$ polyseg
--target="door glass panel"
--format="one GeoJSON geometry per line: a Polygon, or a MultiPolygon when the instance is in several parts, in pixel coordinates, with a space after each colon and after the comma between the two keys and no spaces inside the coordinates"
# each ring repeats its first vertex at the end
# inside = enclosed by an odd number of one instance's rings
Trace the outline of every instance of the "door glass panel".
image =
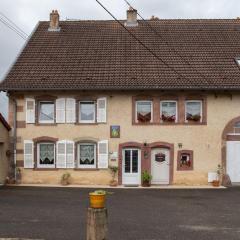
{"type": "Polygon", "coordinates": [[[138,173],[138,150],[132,150],[132,173],[138,173]]]}
{"type": "Polygon", "coordinates": [[[130,167],[131,161],[131,157],[130,154],[131,156],[131,151],[129,150],[125,150],[125,173],[130,173],[130,167]]]}

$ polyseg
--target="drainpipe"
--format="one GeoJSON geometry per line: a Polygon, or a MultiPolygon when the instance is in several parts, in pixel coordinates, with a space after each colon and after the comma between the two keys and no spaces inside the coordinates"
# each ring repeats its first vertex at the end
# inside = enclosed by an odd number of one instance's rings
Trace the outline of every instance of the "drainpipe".
{"type": "MultiPolygon", "coordinates": [[[[17,102],[15,98],[12,98],[12,100],[14,104],[13,111],[14,111],[13,118],[13,134],[12,132],[13,140],[13,150],[14,158],[13,156],[14,170],[14,178],[16,181],[16,156],[17,140],[17,102]]],[[[8,92],[7,94],[8,98],[10,96],[8,92]]]]}
{"type": "Polygon", "coordinates": [[[16,156],[17,140],[17,102],[15,98],[13,99],[14,105],[14,117],[13,128],[14,126],[13,134],[13,138],[14,154],[14,178],[16,182],[16,156]]]}

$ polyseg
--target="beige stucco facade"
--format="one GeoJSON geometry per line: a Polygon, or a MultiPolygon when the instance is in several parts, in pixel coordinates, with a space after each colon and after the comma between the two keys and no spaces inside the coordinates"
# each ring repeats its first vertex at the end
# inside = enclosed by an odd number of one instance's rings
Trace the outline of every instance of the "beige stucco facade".
{"type": "Polygon", "coordinates": [[[1,121],[0,122],[0,185],[5,183],[6,178],[8,173],[8,163],[7,150],[9,150],[9,132],[6,127],[5,127],[1,121]]]}
{"type": "MultiPolygon", "coordinates": [[[[57,138],[60,140],[67,140],[88,139],[109,140],[109,152],[119,152],[119,144],[127,142],[149,143],[158,142],[166,142],[174,145],[173,174],[173,184],[183,184],[187,185],[200,184],[207,184],[208,171],[216,171],[218,164],[222,164],[222,132],[229,121],[236,117],[240,116],[240,110],[239,106],[240,98],[240,94],[227,94],[221,93],[217,94],[209,93],[205,93],[207,98],[207,124],[203,125],[162,125],[158,124],[154,125],[132,125],[132,97],[144,93],[136,92],[102,92],[100,93],[94,93],[94,95],[107,97],[107,123],[90,125],[64,124],[58,124],[54,126],[37,126],[34,124],[27,124],[17,128],[17,163],[23,161],[24,157],[23,152],[24,146],[23,144],[24,140],[29,140],[43,136],[47,136],[57,138]],[[193,162],[194,166],[192,171],[177,171],[177,158],[178,150],[192,150],[194,154],[193,162]],[[110,125],[120,125],[121,129],[121,134],[120,138],[110,138],[110,125]],[[182,148],[179,147],[181,142],[182,148]]],[[[67,172],[71,173],[71,182],[74,184],[109,184],[111,177],[110,170],[77,170],[71,169],[51,170],[25,169],[21,166],[23,183],[44,183],[55,184],[59,183],[63,173],[67,172]]],[[[27,92],[20,96],[16,96],[18,108],[23,110],[17,111],[17,121],[21,122],[25,122],[26,118],[25,107],[25,98],[35,96],[27,92]]],[[[76,92],[74,93],[60,93],[52,94],[58,97],[85,96],[91,96],[92,92],[76,92]]],[[[145,92],[144,95],[161,96],[162,92],[145,92]]],[[[117,164],[117,162],[111,162],[111,157],[109,157],[110,164],[117,164]]],[[[12,101],[10,101],[10,116],[12,107],[12,101]]],[[[38,93],[38,95],[46,95],[46,93],[38,93]]],[[[190,94],[194,97],[194,92],[190,94]]],[[[0,171],[0,178],[2,173],[0,171]]]]}

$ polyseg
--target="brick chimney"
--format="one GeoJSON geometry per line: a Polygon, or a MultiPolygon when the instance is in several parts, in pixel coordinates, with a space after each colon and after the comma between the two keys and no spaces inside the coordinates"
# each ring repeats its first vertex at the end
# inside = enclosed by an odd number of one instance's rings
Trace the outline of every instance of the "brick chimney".
{"type": "Polygon", "coordinates": [[[137,10],[132,8],[131,6],[128,11],[127,9],[127,20],[125,24],[125,26],[130,27],[134,27],[138,26],[137,17],[137,10]]]}
{"type": "Polygon", "coordinates": [[[49,29],[47,30],[52,31],[60,31],[59,22],[59,14],[57,10],[52,10],[52,12],[50,14],[50,22],[49,29]]]}

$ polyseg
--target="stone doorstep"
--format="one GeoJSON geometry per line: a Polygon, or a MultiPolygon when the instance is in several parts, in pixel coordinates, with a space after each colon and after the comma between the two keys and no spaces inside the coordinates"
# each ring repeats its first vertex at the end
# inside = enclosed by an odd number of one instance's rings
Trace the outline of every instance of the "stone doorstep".
{"type": "Polygon", "coordinates": [[[138,186],[126,186],[120,185],[122,186],[113,187],[106,185],[69,185],[65,186],[58,184],[8,184],[7,186],[26,187],[46,187],[65,188],[84,188],[82,189],[90,188],[97,189],[95,188],[102,189],[211,189],[215,190],[222,189],[226,189],[226,187],[222,186],[218,187],[214,187],[210,185],[197,185],[193,186],[177,185],[163,185],[146,187],[138,186]]]}

